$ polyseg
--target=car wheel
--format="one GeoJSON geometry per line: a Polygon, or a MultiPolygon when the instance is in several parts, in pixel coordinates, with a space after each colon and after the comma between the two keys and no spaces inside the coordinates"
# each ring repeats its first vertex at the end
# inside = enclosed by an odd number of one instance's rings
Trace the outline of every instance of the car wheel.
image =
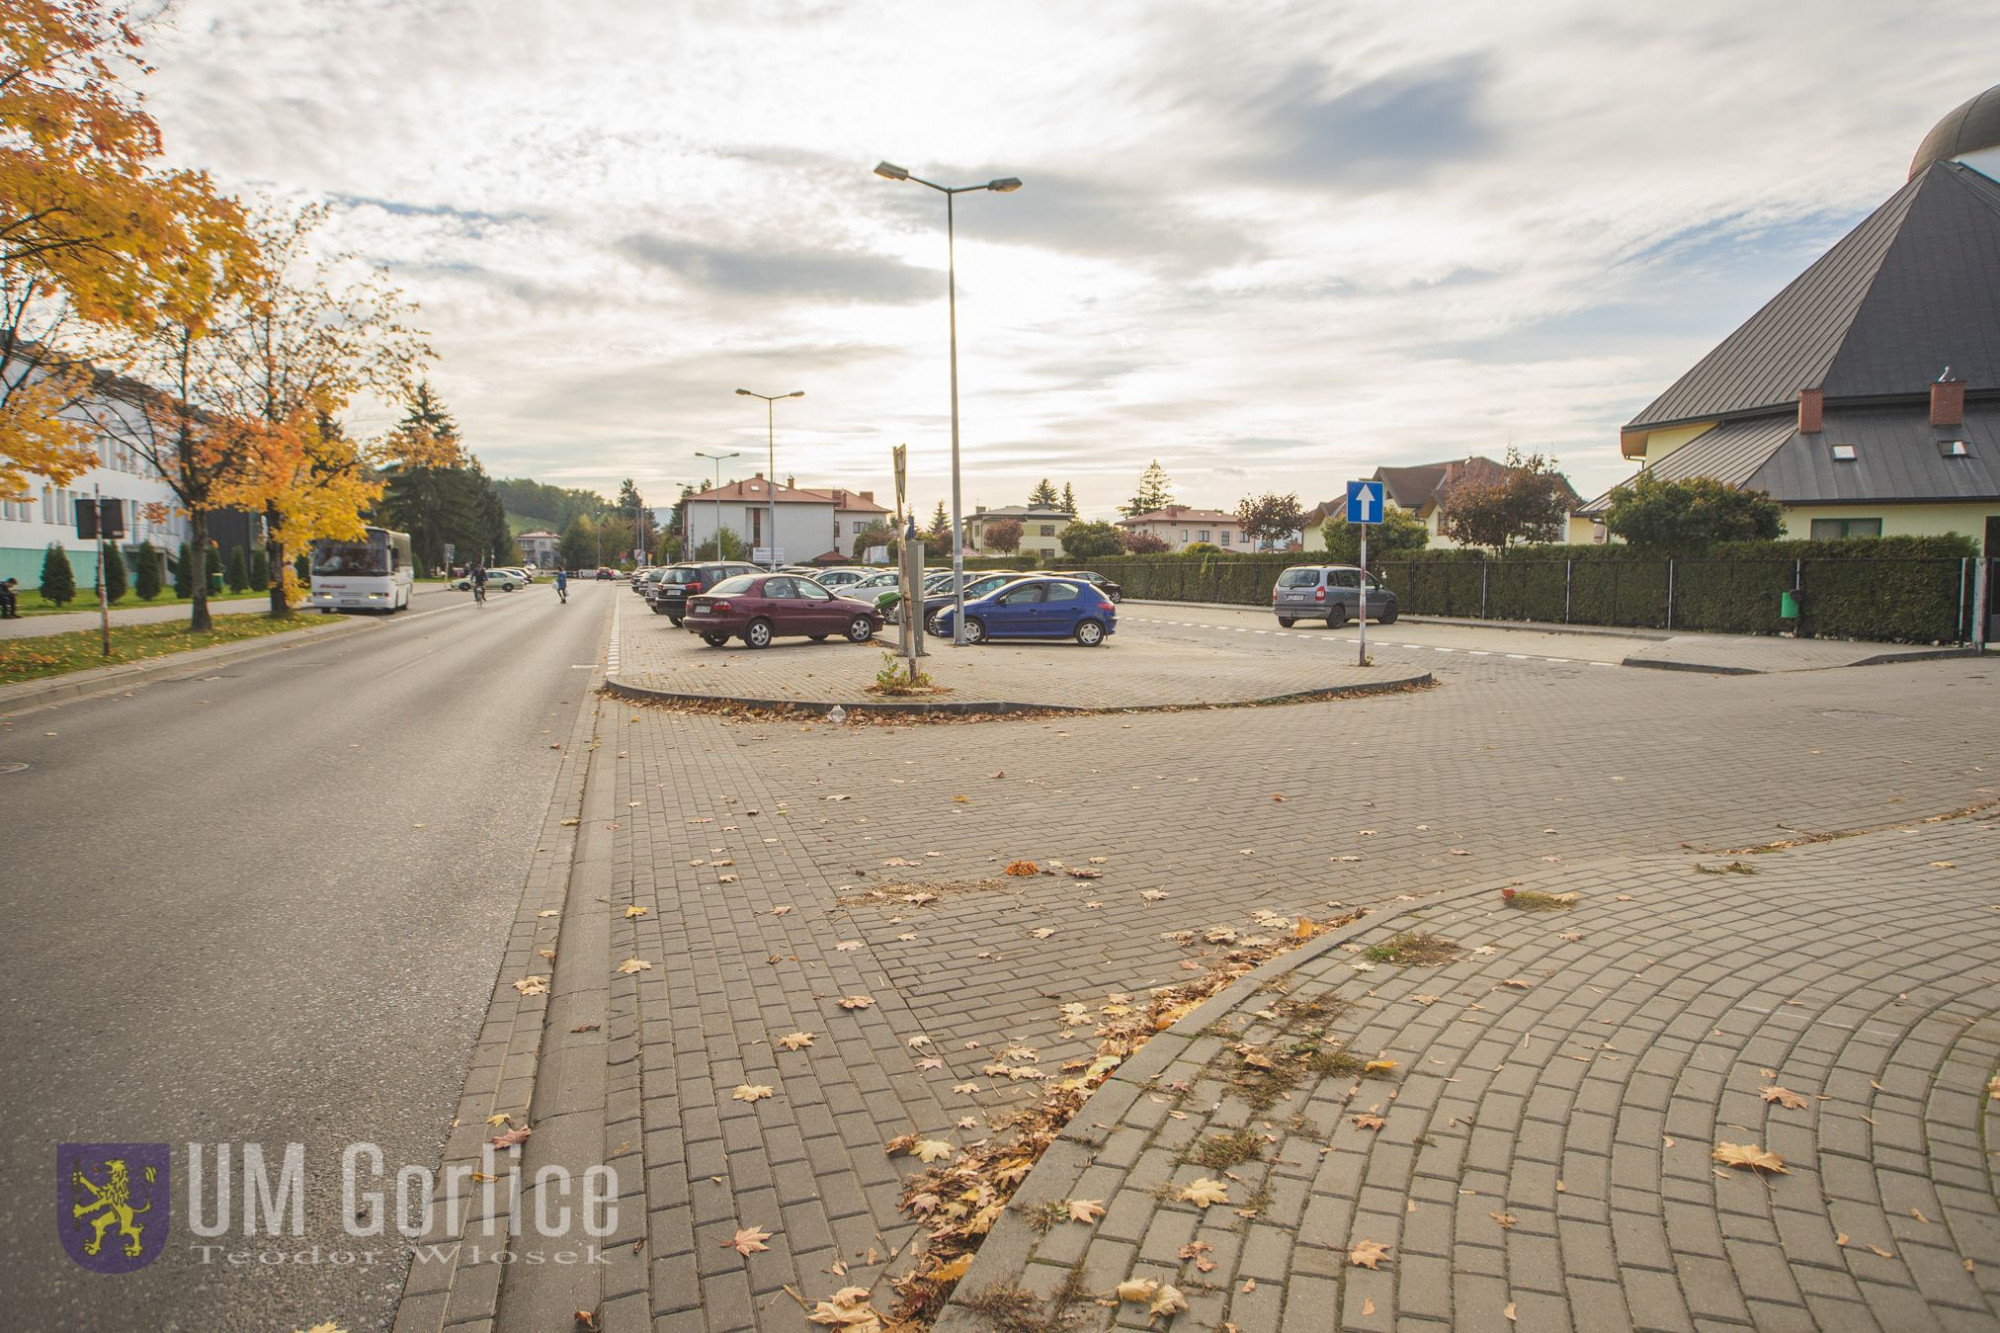
{"type": "Polygon", "coordinates": [[[761,649],[769,646],[773,637],[773,627],[769,621],[760,618],[750,622],[743,634],[744,643],[752,649],[761,649]]]}
{"type": "Polygon", "coordinates": [[[728,635],[720,632],[709,631],[702,633],[701,637],[712,647],[724,647],[728,641],[728,635]]]}
{"type": "Polygon", "coordinates": [[[815,633],[807,636],[811,642],[821,642],[825,641],[828,635],[824,633],[815,633]]]}
{"type": "Polygon", "coordinates": [[[935,636],[943,636],[940,618],[942,612],[934,612],[925,620],[925,625],[928,632],[935,636]]]}
{"type": "Polygon", "coordinates": [[[968,618],[965,625],[965,638],[968,643],[979,644],[986,642],[986,631],[982,621],[976,618],[968,618]]]}
{"type": "Polygon", "coordinates": [[[847,636],[850,641],[856,643],[866,643],[875,633],[873,621],[868,616],[854,616],[847,629],[847,636]]]}
{"type": "Polygon", "coordinates": [[[668,614],[667,608],[661,603],[654,602],[649,604],[651,610],[656,614],[668,614]]]}
{"type": "Polygon", "coordinates": [[[1105,638],[1103,626],[1095,619],[1087,619],[1077,626],[1074,633],[1077,642],[1081,645],[1088,647],[1100,646],[1105,638]]]}
{"type": "Polygon", "coordinates": [[[1378,623],[1386,625],[1395,623],[1399,615],[1399,608],[1392,601],[1378,618],[1378,623]]]}
{"type": "Polygon", "coordinates": [[[1329,629],[1338,629],[1347,624],[1348,616],[1345,606],[1341,604],[1337,604],[1329,609],[1327,616],[1327,625],[1329,629]]]}
{"type": "Polygon", "coordinates": [[[670,617],[671,624],[676,627],[682,627],[684,624],[684,617],[667,613],[670,617]]]}
{"type": "Polygon", "coordinates": [[[1291,628],[1296,622],[1294,617],[1278,616],[1277,620],[1280,626],[1287,629],[1291,628]]]}

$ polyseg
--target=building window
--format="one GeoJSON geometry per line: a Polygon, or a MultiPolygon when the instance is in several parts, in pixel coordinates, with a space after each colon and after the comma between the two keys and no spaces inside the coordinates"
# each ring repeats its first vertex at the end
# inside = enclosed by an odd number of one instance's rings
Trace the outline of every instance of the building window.
{"type": "Polygon", "coordinates": [[[1051,524],[1044,524],[1040,526],[1040,535],[1046,537],[1050,537],[1055,535],[1055,527],[1051,524]]]}
{"type": "Polygon", "coordinates": [[[1834,540],[1852,537],[1880,537],[1882,533],[1882,521],[1878,518],[1863,519],[1815,519],[1811,521],[1810,536],[1812,540],[1834,540]]]}
{"type": "Polygon", "coordinates": [[[1180,541],[1186,543],[1189,539],[1189,529],[1180,529],[1180,541]]]}
{"type": "Polygon", "coordinates": [[[1198,541],[1205,543],[1210,542],[1210,530],[1199,530],[1198,535],[1198,541]]]}
{"type": "Polygon", "coordinates": [[[1222,530],[1220,534],[1220,544],[1225,547],[1231,546],[1232,542],[1232,532],[1229,530],[1222,530]]]}

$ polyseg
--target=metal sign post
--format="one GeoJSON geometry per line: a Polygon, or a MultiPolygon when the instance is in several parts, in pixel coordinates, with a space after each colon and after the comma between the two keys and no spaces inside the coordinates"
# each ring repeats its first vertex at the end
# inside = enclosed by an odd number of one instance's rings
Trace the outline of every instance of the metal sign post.
{"type": "Polygon", "coordinates": [[[1366,639],[1367,627],[1368,528],[1382,520],[1384,501],[1384,484],[1378,481],[1351,481],[1347,484],[1346,507],[1346,522],[1360,527],[1360,578],[1358,596],[1359,643],[1358,666],[1368,666],[1366,639]]]}
{"type": "Polygon", "coordinates": [[[102,656],[108,658],[111,654],[109,630],[108,600],[105,576],[105,551],[103,513],[101,485],[93,485],[93,521],[98,537],[98,546],[96,566],[96,583],[101,619],[101,642],[102,656]]]}

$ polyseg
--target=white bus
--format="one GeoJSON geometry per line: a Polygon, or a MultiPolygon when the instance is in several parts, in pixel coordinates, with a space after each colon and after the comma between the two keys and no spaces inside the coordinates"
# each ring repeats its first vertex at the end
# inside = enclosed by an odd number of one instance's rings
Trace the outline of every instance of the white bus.
{"type": "Polygon", "coordinates": [[[367,527],[362,542],[315,540],[311,552],[311,606],[328,611],[369,610],[389,613],[408,607],[413,590],[414,568],[410,535],[377,527],[367,527]]]}

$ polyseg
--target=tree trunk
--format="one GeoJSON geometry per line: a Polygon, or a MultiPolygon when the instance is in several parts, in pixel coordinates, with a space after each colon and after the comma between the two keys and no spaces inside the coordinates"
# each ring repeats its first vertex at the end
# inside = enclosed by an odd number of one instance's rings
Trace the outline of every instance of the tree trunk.
{"type": "Polygon", "coordinates": [[[292,616],[292,610],[285,592],[285,546],[280,525],[282,520],[275,505],[267,502],[265,512],[267,538],[266,551],[269,570],[269,616],[273,619],[284,619],[292,616]]]}
{"type": "Polygon", "coordinates": [[[195,509],[190,514],[189,562],[191,581],[191,602],[190,631],[199,633],[212,631],[212,620],[208,600],[208,579],[206,565],[208,534],[205,510],[195,509]]]}

